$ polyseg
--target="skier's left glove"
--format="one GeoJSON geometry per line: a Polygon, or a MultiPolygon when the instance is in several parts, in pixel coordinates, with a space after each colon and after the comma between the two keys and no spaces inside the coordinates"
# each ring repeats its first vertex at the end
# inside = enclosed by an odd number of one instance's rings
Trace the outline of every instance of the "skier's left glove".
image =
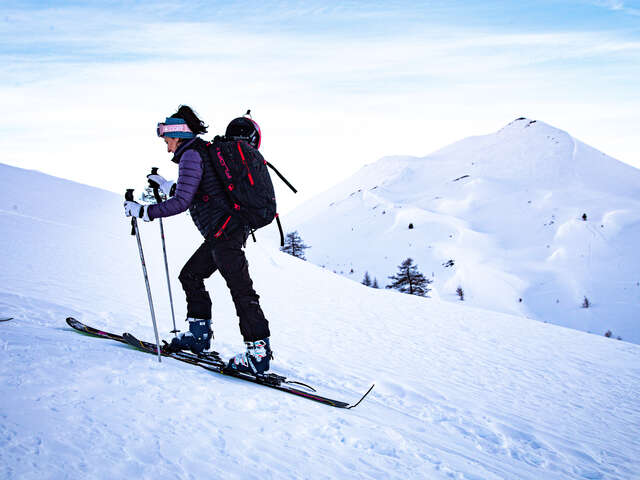
{"type": "Polygon", "coordinates": [[[149,185],[153,188],[159,188],[162,193],[168,198],[175,193],[175,187],[176,183],[175,181],[167,180],[163,177],[159,175],[155,174],[147,175],[149,185]]]}
{"type": "Polygon", "coordinates": [[[152,221],[148,215],[148,205],[142,205],[134,201],[125,201],[124,206],[125,216],[128,217],[133,216],[138,218],[142,218],[146,222],[152,221]]]}

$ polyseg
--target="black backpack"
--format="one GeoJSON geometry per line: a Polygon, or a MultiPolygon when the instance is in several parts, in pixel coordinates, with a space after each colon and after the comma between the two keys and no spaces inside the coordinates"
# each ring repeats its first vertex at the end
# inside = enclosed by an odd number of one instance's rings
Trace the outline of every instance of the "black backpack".
{"type": "Polygon", "coordinates": [[[256,148],[246,141],[217,136],[213,141],[207,143],[208,155],[214,170],[224,186],[229,204],[229,215],[215,234],[216,238],[222,235],[225,228],[234,215],[241,223],[248,226],[251,230],[252,236],[254,231],[271,223],[276,219],[280,233],[281,245],[284,245],[284,236],[276,209],[275,193],[268,169],[269,166],[296,194],[296,189],[268,162],[256,148]]]}

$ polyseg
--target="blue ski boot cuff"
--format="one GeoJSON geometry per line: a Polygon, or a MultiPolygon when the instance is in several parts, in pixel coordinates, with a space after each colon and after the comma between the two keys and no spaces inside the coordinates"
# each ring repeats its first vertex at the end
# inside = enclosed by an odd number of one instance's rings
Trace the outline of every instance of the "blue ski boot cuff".
{"type": "Polygon", "coordinates": [[[211,328],[211,320],[188,318],[189,324],[189,331],[181,334],[172,339],[168,349],[173,351],[188,350],[196,354],[199,354],[211,347],[211,341],[213,337],[213,332],[211,328]]]}

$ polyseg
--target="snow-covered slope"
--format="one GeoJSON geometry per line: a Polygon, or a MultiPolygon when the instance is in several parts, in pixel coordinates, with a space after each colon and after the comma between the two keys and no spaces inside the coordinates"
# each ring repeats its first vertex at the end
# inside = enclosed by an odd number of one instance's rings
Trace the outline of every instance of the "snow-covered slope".
{"type": "Polygon", "coordinates": [[[466,304],[525,316],[603,335],[609,329],[615,336],[640,344],[640,190],[640,171],[613,159],[543,122],[519,119],[492,135],[468,138],[423,158],[389,156],[362,168],[357,174],[284,217],[289,230],[297,229],[310,248],[307,253],[308,260],[360,282],[367,270],[383,287],[405,257],[413,257],[422,272],[434,280],[432,297],[459,302],[455,289],[462,287],[466,304]],[[586,296],[591,308],[581,308],[586,296]]]}
{"type": "MultiPolygon", "coordinates": [[[[640,441],[636,431],[640,420],[640,346],[521,318],[451,303],[368,288],[313,265],[282,254],[263,241],[247,247],[254,279],[272,328],[276,371],[312,384],[328,395],[353,401],[374,381],[377,388],[356,410],[337,410],[231,379],[167,359],[163,361],[113,342],[79,335],[63,323],[68,314],[114,332],[129,331],[149,339],[153,337],[137,249],[118,196],[51,177],[0,165],[0,315],[17,317],[0,325],[0,479],[84,478],[300,478],[617,479],[635,479],[640,468],[640,441]]],[[[142,235],[161,331],[166,339],[171,328],[157,223],[142,225],[142,235]]],[[[234,311],[223,282],[217,276],[207,283],[214,297],[216,349],[228,355],[242,347],[234,311]]],[[[200,241],[185,217],[165,221],[173,277],[200,241]]],[[[185,316],[182,295],[175,294],[179,318],[185,316]]]]}

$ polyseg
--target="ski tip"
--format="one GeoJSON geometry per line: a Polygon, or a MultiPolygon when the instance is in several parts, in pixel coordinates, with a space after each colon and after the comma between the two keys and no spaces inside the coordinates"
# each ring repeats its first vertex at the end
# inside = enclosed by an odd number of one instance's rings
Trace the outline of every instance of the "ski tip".
{"type": "Polygon", "coordinates": [[[66,323],[73,328],[77,329],[81,324],[81,322],[80,322],[73,317],[67,317],[66,319],[66,323]]]}
{"type": "Polygon", "coordinates": [[[4,322],[9,321],[14,319],[14,317],[10,317],[8,318],[0,318],[0,322],[4,322]]]}

